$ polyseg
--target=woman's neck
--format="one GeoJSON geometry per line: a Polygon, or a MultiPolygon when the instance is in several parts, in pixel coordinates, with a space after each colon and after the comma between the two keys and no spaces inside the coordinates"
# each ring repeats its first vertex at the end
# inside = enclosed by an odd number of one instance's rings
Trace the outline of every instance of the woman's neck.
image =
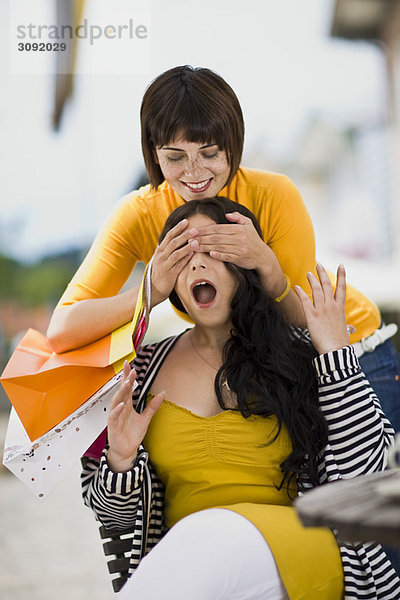
{"type": "Polygon", "coordinates": [[[190,334],[197,348],[201,348],[221,354],[224,346],[230,335],[231,325],[230,323],[219,327],[206,327],[196,324],[190,332],[190,334]]]}

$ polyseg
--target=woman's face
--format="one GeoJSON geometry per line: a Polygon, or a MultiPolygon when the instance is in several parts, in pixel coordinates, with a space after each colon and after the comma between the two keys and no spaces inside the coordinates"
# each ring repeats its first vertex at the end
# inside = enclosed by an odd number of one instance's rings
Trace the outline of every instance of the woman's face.
{"type": "MultiPolygon", "coordinates": [[[[207,253],[196,252],[180,273],[176,281],[175,290],[187,312],[196,324],[215,327],[230,324],[231,302],[238,286],[237,280],[232,272],[228,270],[223,262],[213,258],[207,253]]],[[[189,218],[188,228],[201,227],[215,223],[205,215],[197,214],[189,218]]]]}
{"type": "Polygon", "coordinates": [[[230,173],[230,168],[225,151],[219,149],[217,144],[204,144],[188,142],[180,138],[172,141],[164,146],[157,146],[156,151],[156,160],[160,167],[165,179],[175,192],[181,196],[187,202],[194,199],[201,199],[216,196],[225,185],[230,173]]]}

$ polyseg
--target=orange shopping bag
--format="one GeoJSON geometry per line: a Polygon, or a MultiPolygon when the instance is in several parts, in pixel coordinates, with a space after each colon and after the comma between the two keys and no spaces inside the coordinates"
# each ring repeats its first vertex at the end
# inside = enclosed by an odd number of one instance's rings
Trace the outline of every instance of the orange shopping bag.
{"type": "Polygon", "coordinates": [[[77,349],[60,354],[53,352],[46,337],[33,329],[28,330],[12,355],[1,376],[0,380],[24,427],[32,442],[54,427],[71,414],[109,380],[122,369],[125,360],[132,361],[147,328],[150,305],[150,263],[145,270],[133,320],[106,336],[92,343],[77,349]]]}

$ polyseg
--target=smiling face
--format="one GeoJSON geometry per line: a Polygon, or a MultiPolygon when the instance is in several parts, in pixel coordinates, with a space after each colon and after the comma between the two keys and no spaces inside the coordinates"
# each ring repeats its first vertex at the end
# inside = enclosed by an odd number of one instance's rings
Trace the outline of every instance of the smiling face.
{"type": "Polygon", "coordinates": [[[166,180],[173,190],[187,202],[194,199],[203,199],[217,195],[225,185],[230,174],[230,168],[225,151],[219,149],[218,144],[203,144],[184,141],[182,138],[171,142],[164,146],[156,147],[156,159],[166,180]]]}
{"type": "MultiPolygon", "coordinates": [[[[238,282],[234,275],[223,262],[213,258],[207,253],[196,252],[188,263],[180,273],[176,281],[175,290],[187,312],[196,324],[209,327],[216,327],[230,324],[231,304],[237,288],[238,282]]],[[[197,214],[190,217],[188,227],[204,227],[215,222],[203,214],[197,214]]]]}

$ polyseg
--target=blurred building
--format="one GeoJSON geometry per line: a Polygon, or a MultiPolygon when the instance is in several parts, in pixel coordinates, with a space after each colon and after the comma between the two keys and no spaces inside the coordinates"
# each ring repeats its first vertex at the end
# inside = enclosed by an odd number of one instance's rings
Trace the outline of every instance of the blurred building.
{"type": "MultiPolygon", "coordinates": [[[[381,217],[376,223],[385,239],[381,253],[394,261],[400,267],[400,180],[399,174],[400,142],[400,0],[336,0],[331,27],[331,36],[355,41],[361,40],[376,44],[380,49],[385,60],[386,71],[384,75],[387,103],[384,121],[380,127],[370,131],[358,132],[355,149],[357,157],[364,162],[364,175],[370,175],[371,195],[375,196],[374,202],[378,206],[381,217]]],[[[397,272],[397,277],[400,281],[400,268],[397,272]]]]}
{"type": "Polygon", "coordinates": [[[348,269],[350,282],[375,300],[382,311],[400,314],[400,175],[399,171],[400,147],[400,0],[335,0],[330,31],[331,37],[349,40],[356,44],[360,42],[375,44],[382,55],[382,80],[384,87],[382,112],[373,120],[359,121],[346,127],[317,113],[311,117],[298,140],[288,170],[294,177],[304,195],[317,232],[318,259],[332,267],[342,260],[348,269]]]}

